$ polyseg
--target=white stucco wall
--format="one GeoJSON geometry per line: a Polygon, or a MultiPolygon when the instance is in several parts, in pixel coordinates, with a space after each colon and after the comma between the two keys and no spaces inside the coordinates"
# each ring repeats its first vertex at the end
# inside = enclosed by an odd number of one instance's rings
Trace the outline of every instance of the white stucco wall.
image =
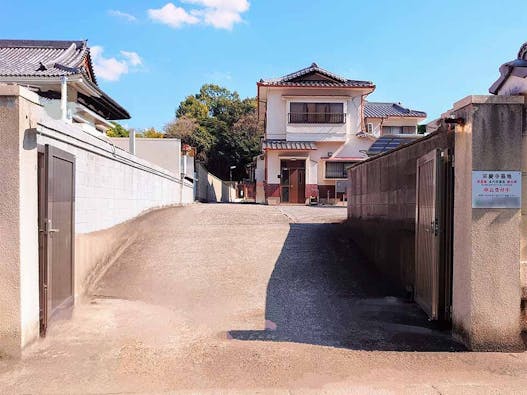
{"type": "Polygon", "coordinates": [[[523,78],[511,75],[507,79],[503,85],[500,89],[498,93],[500,95],[508,96],[521,95],[527,95],[527,78],[523,78]]]}
{"type": "MultiPolygon", "coordinates": [[[[135,143],[135,155],[167,170],[176,175],[181,174],[181,140],[177,139],[141,138],[136,138],[135,143]]],[[[110,138],[111,142],[124,151],[129,152],[129,138],[110,138]]]]}
{"type": "Polygon", "coordinates": [[[318,89],[314,90],[283,88],[271,88],[267,90],[266,139],[286,139],[290,141],[345,141],[350,134],[359,132],[361,127],[361,92],[338,89],[318,89]],[[343,124],[289,124],[288,117],[291,102],[343,103],[347,121],[343,124]]]}
{"type": "Polygon", "coordinates": [[[325,180],[324,168],[322,157],[326,157],[330,152],[335,153],[343,144],[339,142],[321,142],[317,144],[317,150],[305,151],[293,151],[289,152],[285,151],[275,151],[273,150],[267,151],[268,175],[267,183],[272,184],[279,184],[281,180],[277,177],[280,175],[280,163],[282,159],[293,158],[297,158],[300,160],[306,160],[306,184],[332,185],[336,184],[334,180],[325,180]]]}

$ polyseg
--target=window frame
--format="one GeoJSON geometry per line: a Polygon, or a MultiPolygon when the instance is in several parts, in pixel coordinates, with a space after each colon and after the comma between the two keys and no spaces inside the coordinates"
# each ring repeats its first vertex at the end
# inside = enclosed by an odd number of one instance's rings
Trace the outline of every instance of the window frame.
{"type": "Polygon", "coordinates": [[[320,101],[292,101],[288,103],[288,124],[346,124],[346,115],[345,102],[341,101],[331,101],[326,102],[320,101]],[[299,109],[293,110],[293,107],[298,107],[302,106],[302,111],[299,111],[299,109]],[[337,112],[333,112],[333,108],[338,106],[339,108],[337,112]]]}
{"type": "Polygon", "coordinates": [[[358,162],[356,161],[349,161],[342,160],[344,161],[325,161],[324,172],[324,179],[329,180],[338,180],[347,179],[347,171],[346,169],[356,163],[358,162]],[[332,176],[328,176],[328,165],[330,164],[343,164],[342,174],[345,175],[342,177],[332,176]]]}

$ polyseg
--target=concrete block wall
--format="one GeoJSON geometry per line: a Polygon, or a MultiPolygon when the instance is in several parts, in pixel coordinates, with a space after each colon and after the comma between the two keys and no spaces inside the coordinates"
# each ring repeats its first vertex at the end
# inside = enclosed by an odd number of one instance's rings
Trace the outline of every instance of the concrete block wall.
{"type": "Polygon", "coordinates": [[[37,132],[37,141],[39,145],[49,144],[75,155],[76,161],[76,233],[81,234],[106,229],[130,219],[149,209],[176,204],[188,204],[194,202],[191,193],[193,187],[191,181],[180,181],[180,176],[128,153],[114,146],[102,136],[98,138],[70,125],[48,118],[44,118],[38,121],[37,132]],[[186,200],[181,200],[183,195],[186,200]]]}
{"type": "Polygon", "coordinates": [[[417,159],[436,148],[453,148],[454,137],[453,132],[442,131],[434,133],[398,150],[374,157],[350,168],[348,175],[348,225],[355,241],[364,254],[394,285],[394,290],[403,293],[413,288],[415,274],[415,229],[416,179],[417,159]]]}

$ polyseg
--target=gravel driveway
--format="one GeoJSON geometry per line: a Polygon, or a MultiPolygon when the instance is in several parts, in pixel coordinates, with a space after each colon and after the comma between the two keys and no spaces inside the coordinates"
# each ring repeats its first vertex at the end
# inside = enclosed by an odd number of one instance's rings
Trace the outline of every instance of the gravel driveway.
{"type": "Polygon", "coordinates": [[[71,319],[54,323],[47,337],[30,347],[22,361],[0,360],[0,393],[146,393],[159,392],[208,393],[404,393],[427,394],[450,393],[527,393],[527,354],[468,353],[445,333],[433,327],[419,309],[396,294],[364,261],[348,238],[344,226],[337,224],[347,216],[345,208],[288,206],[276,207],[253,205],[197,204],[189,207],[165,209],[149,213],[140,222],[140,235],[105,275],[87,303],[76,306],[71,319]]]}

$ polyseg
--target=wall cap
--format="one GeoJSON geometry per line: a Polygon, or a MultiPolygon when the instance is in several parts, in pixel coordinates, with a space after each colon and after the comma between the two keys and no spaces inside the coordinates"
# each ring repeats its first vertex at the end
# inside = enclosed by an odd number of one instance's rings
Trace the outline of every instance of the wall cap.
{"type": "Polygon", "coordinates": [[[458,110],[471,104],[525,104],[525,96],[510,96],[488,95],[470,95],[454,103],[453,110],[458,110]]]}
{"type": "Polygon", "coordinates": [[[27,100],[37,105],[42,106],[40,102],[38,94],[35,93],[26,88],[16,84],[8,84],[0,83],[0,96],[17,96],[22,97],[27,100]]]}

